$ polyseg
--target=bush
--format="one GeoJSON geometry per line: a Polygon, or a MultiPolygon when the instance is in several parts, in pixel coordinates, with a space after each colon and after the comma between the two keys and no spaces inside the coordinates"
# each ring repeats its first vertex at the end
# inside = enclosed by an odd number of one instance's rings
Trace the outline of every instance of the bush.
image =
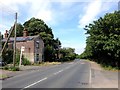
{"type": "Polygon", "coordinates": [[[14,67],[12,66],[8,68],[10,69],[8,70],[13,71],[19,71],[19,67],[14,67]]]}
{"type": "Polygon", "coordinates": [[[2,69],[6,70],[13,71],[19,71],[19,67],[7,66],[6,66],[2,69]]]}
{"type": "Polygon", "coordinates": [[[6,62],[8,64],[12,63],[13,61],[13,50],[11,49],[5,49],[3,53],[2,54],[2,60],[6,62]]]}
{"type": "Polygon", "coordinates": [[[2,69],[7,70],[8,70],[8,66],[6,66],[2,69]]]}
{"type": "Polygon", "coordinates": [[[30,61],[23,57],[23,59],[22,64],[25,65],[31,65],[31,62],[30,61]]]}

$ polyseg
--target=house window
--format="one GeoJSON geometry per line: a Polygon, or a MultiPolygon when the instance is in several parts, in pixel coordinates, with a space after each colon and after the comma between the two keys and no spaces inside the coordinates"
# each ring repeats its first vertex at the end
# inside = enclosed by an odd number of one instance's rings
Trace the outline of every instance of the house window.
{"type": "Polygon", "coordinates": [[[39,54],[36,54],[36,61],[39,61],[39,54]]]}
{"type": "Polygon", "coordinates": [[[36,44],[36,48],[39,48],[39,42],[37,40],[36,44]]]}

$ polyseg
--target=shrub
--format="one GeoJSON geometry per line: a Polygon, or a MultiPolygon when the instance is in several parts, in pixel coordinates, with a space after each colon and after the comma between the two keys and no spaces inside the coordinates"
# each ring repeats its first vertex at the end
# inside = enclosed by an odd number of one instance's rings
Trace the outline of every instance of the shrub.
{"type": "Polygon", "coordinates": [[[19,71],[19,67],[15,67],[11,66],[11,68],[10,66],[8,70],[13,71],[19,71]]]}
{"type": "Polygon", "coordinates": [[[28,59],[23,57],[22,64],[25,65],[31,65],[31,63],[28,59]]]}
{"type": "Polygon", "coordinates": [[[7,66],[6,66],[2,69],[6,70],[13,71],[19,71],[19,67],[7,66]]]}
{"type": "Polygon", "coordinates": [[[8,70],[8,66],[6,66],[2,69],[8,70]]]}
{"type": "Polygon", "coordinates": [[[13,59],[13,50],[11,49],[5,49],[3,53],[2,54],[2,60],[9,64],[10,63],[12,63],[13,59]]]}

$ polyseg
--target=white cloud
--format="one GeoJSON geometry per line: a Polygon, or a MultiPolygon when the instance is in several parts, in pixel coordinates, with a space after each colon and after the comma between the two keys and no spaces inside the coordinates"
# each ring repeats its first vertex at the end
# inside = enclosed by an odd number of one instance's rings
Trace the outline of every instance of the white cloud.
{"type": "Polygon", "coordinates": [[[51,21],[53,17],[52,16],[52,11],[50,7],[51,3],[51,2],[48,1],[50,0],[45,1],[41,0],[34,0],[36,1],[32,0],[2,0],[4,1],[0,1],[1,2],[3,3],[2,8],[2,9],[9,10],[9,12],[13,12],[12,11],[20,13],[20,14],[24,14],[25,13],[21,13],[20,12],[19,10],[23,7],[19,7],[19,5],[24,5],[24,6],[29,4],[30,5],[30,9],[29,7],[28,11],[26,11],[28,14],[29,15],[27,19],[31,19],[29,18],[34,17],[42,19],[47,22],[50,22],[51,21]]]}
{"type": "Polygon", "coordinates": [[[39,11],[36,17],[41,19],[45,21],[45,22],[49,22],[52,21],[52,12],[48,10],[44,11],[43,9],[40,13],[39,11]]]}
{"type": "Polygon", "coordinates": [[[87,8],[85,13],[82,17],[81,19],[80,17],[79,26],[79,27],[83,27],[95,19],[96,17],[100,12],[100,11],[102,4],[102,0],[97,0],[90,2],[90,3],[87,8]]]}
{"type": "Polygon", "coordinates": [[[100,14],[104,14],[114,6],[114,4],[118,2],[120,0],[105,0],[107,1],[101,0],[90,0],[86,2],[90,2],[89,3],[87,6],[87,7],[82,8],[85,9],[85,14],[82,15],[81,13],[79,16],[79,20],[80,18],[79,22],[79,26],[77,27],[81,28],[84,28],[86,24],[87,25],[90,23],[92,23],[92,21],[96,20],[98,15],[100,14]]]}

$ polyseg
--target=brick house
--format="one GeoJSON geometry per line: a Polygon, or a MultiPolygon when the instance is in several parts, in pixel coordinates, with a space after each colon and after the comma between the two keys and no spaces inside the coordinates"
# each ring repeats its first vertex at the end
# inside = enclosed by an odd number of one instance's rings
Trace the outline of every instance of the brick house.
{"type": "MultiPolygon", "coordinates": [[[[16,37],[16,47],[19,51],[23,45],[25,48],[23,52],[24,57],[26,58],[32,63],[42,62],[44,59],[44,43],[40,36],[39,35],[33,36],[28,36],[28,33],[26,29],[24,29],[23,32],[23,36],[21,37],[16,37]]],[[[14,43],[14,39],[12,36],[9,40],[8,44],[8,48],[11,48],[12,50],[14,43]]],[[[1,41],[5,42],[7,38],[8,34],[7,30],[4,35],[5,35],[5,38],[1,41]]]]}

